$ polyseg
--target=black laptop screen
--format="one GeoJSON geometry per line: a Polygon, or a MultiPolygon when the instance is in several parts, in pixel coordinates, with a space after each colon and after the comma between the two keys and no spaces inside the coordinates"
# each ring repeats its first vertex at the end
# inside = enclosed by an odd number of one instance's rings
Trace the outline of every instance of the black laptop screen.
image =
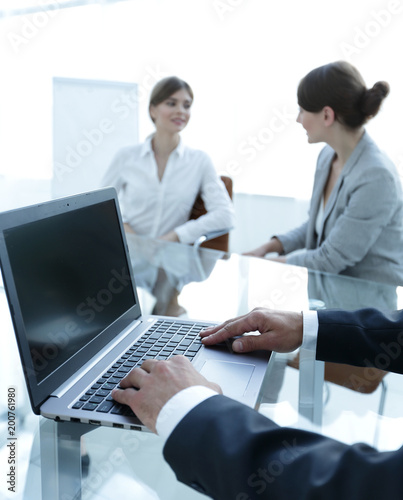
{"type": "Polygon", "coordinates": [[[4,236],[29,347],[38,384],[73,356],[128,310],[136,304],[115,204],[112,200],[77,209],[5,230],[4,236]]]}

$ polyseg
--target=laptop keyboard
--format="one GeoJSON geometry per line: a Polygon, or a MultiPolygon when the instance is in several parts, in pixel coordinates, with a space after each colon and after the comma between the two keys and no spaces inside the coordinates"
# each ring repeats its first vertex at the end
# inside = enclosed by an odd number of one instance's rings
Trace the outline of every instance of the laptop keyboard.
{"type": "Polygon", "coordinates": [[[175,320],[164,320],[159,320],[139,339],[75,402],[72,408],[85,410],[91,412],[108,413],[129,416],[135,416],[130,407],[115,402],[111,395],[111,391],[119,385],[121,379],[127,375],[134,367],[139,366],[147,359],[165,360],[174,355],[183,355],[191,360],[195,357],[202,345],[199,332],[210,325],[198,323],[183,322],[175,320]]]}

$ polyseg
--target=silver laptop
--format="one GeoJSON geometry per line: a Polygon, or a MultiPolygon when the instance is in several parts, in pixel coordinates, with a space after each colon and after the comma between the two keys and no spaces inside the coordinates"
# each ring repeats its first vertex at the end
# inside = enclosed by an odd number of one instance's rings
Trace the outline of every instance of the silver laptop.
{"type": "Polygon", "coordinates": [[[121,218],[116,191],[111,187],[0,213],[0,260],[3,280],[33,412],[58,421],[71,421],[141,430],[145,428],[128,407],[114,402],[110,392],[130,370],[148,358],[166,359],[175,354],[186,355],[205,377],[220,384],[225,394],[253,407],[257,402],[270,357],[269,353],[246,355],[233,354],[226,346],[207,348],[200,343],[199,331],[212,323],[174,318],[142,315],[121,218]]]}

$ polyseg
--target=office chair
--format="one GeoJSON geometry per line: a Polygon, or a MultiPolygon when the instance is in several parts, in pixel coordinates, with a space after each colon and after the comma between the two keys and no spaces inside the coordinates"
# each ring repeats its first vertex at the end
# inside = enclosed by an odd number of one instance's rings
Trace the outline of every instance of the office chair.
{"type": "Polygon", "coordinates": [[[366,394],[370,394],[374,392],[381,383],[388,372],[375,368],[363,368],[344,364],[340,364],[325,362],[325,380],[355,391],[366,394]]]}
{"type": "MultiPolygon", "coordinates": [[[[197,250],[200,246],[225,252],[229,252],[229,228],[224,228],[220,230],[211,232],[203,235],[195,241],[194,245],[197,250]]],[[[199,195],[195,201],[189,220],[197,219],[199,217],[207,213],[204,203],[200,195],[199,195]]],[[[233,183],[231,178],[227,176],[220,176],[232,201],[232,191],[233,183]]]]}
{"type": "MultiPolygon", "coordinates": [[[[362,368],[349,365],[332,363],[325,362],[325,385],[328,391],[328,399],[330,396],[330,389],[328,381],[363,394],[373,394],[380,386],[380,398],[377,412],[378,417],[374,433],[373,445],[377,448],[379,439],[379,417],[383,417],[387,392],[387,385],[385,378],[388,372],[375,368],[362,368]]],[[[326,406],[327,401],[324,402],[326,406]]]]}

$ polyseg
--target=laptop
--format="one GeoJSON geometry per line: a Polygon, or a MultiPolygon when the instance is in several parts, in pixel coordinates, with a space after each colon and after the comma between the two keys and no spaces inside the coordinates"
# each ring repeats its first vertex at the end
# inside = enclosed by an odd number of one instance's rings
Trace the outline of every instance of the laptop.
{"type": "Polygon", "coordinates": [[[33,413],[58,421],[70,421],[138,430],[147,430],[129,407],[115,402],[109,393],[130,370],[148,358],[166,359],[178,353],[186,356],[205,377],[220,384],[225,394],[252,407],[256,406],[271,353],[233,354],[227,346],[206,347],[201,344],[199,332],[214,322],[147,315],[142,315],[115,188],[105,188],[0,213],[0,262],[3,280],[33,413]]]}

